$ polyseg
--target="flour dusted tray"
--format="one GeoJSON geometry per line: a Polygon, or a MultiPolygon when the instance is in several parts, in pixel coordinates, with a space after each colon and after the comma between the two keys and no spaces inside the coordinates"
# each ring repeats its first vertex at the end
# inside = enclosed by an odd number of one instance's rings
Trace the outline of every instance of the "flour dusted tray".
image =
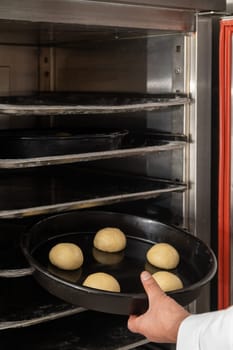
{"type": "Polygon", "coordinates": [[[42,116],[51,115],[56,116],[60,115],[101,114],[124,113],[129,112],[150,111],[155,109],[173,106],[185,105],[191,102],[191,98],[186,95],[180,94],[160,94],[118,93],[83,93],[42,93],[30,96],[20,96],[0,97],[0,114],[6,115],[23,116],[42,116]]]}
{"type": "Polygon", "coordinates": [[[1,171],[0,194],[0,218],[20,218],[38,215],[85,208],[95,207],[127,201],[140,199],[155,198],[165,193],[180,191],[182,192],[187,189],[187,185],[183,183],[160,179],[149,178],[140,176],[132,176],[131,174],[108,171],[79,166],[66,165],[64,166],[59,166],[59,171],[56,167],[45,167],[13,170],[9,172],[1,171]]]}
{"type": "Polygon", "coordinates": [[[81,129],[22,129],[4,130],[0,131],[0,155],[4,156],[4,158],[24,158],[41,157],[59,155],[105,151],[118,149],[122,144],[123,138],[129,133],[125,130],[105,130],[89,128],[90,129],[81,129]]]}

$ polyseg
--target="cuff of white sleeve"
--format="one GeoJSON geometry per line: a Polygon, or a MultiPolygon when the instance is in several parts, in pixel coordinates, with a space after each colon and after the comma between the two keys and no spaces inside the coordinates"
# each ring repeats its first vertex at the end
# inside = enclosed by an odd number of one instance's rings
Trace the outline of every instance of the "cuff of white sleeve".
{"type": "Polygon", "coordinates": [[[177,342],[176,350],[199,350],[199,326],[198,328],[199,321],[196,315],[191,315],[184,319],[179,328],[177,342]]]}
{"type": "Polygon", "coordinates": [[[191,315],[184,319],[180,326],[178,333],[177,346],[177,350],[197,350],[206,349],[217,350],[222,349],[226,350],[229,349],[233,349],[233,307],[224,310],[200,314],[198,315],[191,315]]]}

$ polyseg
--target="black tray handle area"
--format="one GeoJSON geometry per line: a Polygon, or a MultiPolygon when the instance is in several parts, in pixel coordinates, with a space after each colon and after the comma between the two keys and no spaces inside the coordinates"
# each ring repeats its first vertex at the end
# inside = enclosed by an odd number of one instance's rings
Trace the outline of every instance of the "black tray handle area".
{"type": "Polygon", "coordinates": [[[32,267],[27,267],[29,268],[13,269],[0,269],[0,279],[1,277],[8,278],[15,278],[22,277],[30,275],[32,275],[35,269],[32,267]]]}

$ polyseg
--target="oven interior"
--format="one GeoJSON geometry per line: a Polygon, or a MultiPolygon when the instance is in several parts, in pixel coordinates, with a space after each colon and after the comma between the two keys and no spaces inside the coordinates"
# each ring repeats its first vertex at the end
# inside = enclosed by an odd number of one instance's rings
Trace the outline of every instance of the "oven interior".
{"type": "MultiPolygon", "coordinates": [[[[1,21],[0,32],[0,172],[1,276],[0,337],[2,346],[7,350],[16,338],[25,349],[111,349],[157,349],[157,344],[150,344],[143,337],[129,332],[126,327],[127,317],[96,312],[65,303],[46,292],[29,276],[22,274],[20,278],[12,277],[17,269],[26,270],[28,266],[19,245],[21,235],[36,222],[53,214],[76,210],[106,210],[148,217],[191,232],[193,223],[190,208],[193,185],[190,181],[190,144],[193,140],[190,118],[195,105],[191,93],[191,77],[194,61],[192,54],[195,32],[186,31],[151,30],[94,26],[1,21]],[[45,147],[47,133],[57,132],[62,139],[75,132],[93,134],[99,132],[107,134],[107,147],[98,151],[96,141],[89,138],[87,144],[92,148],[75,149],[67,152],[57,143],[54,153],[47,153],[51,146],[45,147]],[[39,132],[35,145],[30,141],[23,143],[21,136],[26,132],[31,136],[39,132]],[[111,132],[123,134],[120,144],[114,145],[111,132]],[[81,109],[75,107],[84,101],[81,109]],[[18,134],[20,142],[15,142],[18,134]]],[[[158,349],[169,349],[166,345],[161,344],[158,349]]]]}

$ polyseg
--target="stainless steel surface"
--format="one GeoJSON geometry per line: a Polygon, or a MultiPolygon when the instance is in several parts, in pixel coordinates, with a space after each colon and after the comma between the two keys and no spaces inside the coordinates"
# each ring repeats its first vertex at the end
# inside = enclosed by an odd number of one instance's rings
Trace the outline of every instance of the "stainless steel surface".
{"type": "MultiPolygon", "coordinates": [[[[27,14],[32,16],[28,18],[32,20],[37,16],[37,18],[44,14],[42,21],[46,21],[46,18],[51,15],[51,11],[56,20],[57,24],[59,21],[59,14],[64,19],[67,13],[72,17],[76,14],[75,9],[81,10],[86,7],[92,10],[96,8],[96,4],[100,10],[95,11],[97,16],[101,10],[105,9],[108,2],[107,0],[91,0],[81,1],[77,0],[75,5],[71,0],[55,1],[47,1],[45,7],[43,0],[32,1],[26,0],[21,1],[21,7],[19,8],[16,0],[9,3],[7,0],[2,0],[0,8],[2,18],[5,18],[6,14],[8,14],[8,18],[21,19],[20,17],[24,15],[24,21],[27,14]],[[39,12],[36,15],[35,12],[39,12]]],[[[175,0],[177,1],[167,0],[163,1],[159,0],[115,0],[108,4],[112,6],[117,5],[123,9],[126,6],[134,6],[157,7],[177,9],[208,10],[223,11],[225,10],[226,2],[222,0],[209,0],[204,2],[200,0],[190,1],[192,0],[175,0]]]]}
{"type": "MultiPolygon", "coordinates": [[[[0,19],[7,20],[30,21],[30,22],[79,24],[116,27],[139,28],[153,29],[170,30],[189,31],[194,30],[194,20],[193,11],[188,10],[170,9],[163,5],[160,7],[156,7],[150,4],[145,6],[138,3],[134,4],[119,2],[85,1],[78,0],[74,1],[70,0],[58,1],[47,0],[46,3],[42,0],[22,0],[19,7],[17,0],[11,2],[4,0],[0,2],[0,19]]],[[[217,7],[217,0],[215,0],[215,6],[217,7]]]]}
{"type": "Polygon", "coordinates": [[[56,62],[55,79],[55,89],[59,90],[84,91],[110,91],[113,89],[117,91],[145,92],[146,88],[147,51],[147,40],[145,33],[137,36],[131,41],[130,37],[123,39],[124,35],[117,32],[106,40],[102,34],[91,43],[88,39],[86,45],[79,44],[78,48],[74,47],[68,48],[55,48],[54,55],[54,61],[56,62]],[[70,67],[66,70],[66,63],[70,67]]]}
{"type": "Polygon", "coordinates": [[[147,91],[150,93],[155,93],[162,92],[187,93],[185,89],[184,82],[184,47],[185,35],[182,34],[176,35],[174,33],[169,35],[163,36],[159,36],[149,37],[147,41],[147,91]],[[160,54],[158,56],[158,50],[160,54]]]}
{"type": "Polygon", "coordinates": [[[226,0],[226,6],[227,12],[232,13],[233,13],[233,1],[231,0],[226,0]]]}
{"type": "MultiPolygon", "coordinates": [[[[165,7],[178,8],[192,9],[203,10],[224,10],[226,2],[223,0],[209,0],[205,1],[197,0],[191,1],[193,0],[163,0],[165,1],[157,0],[114,0],[114,2],[119,3],[138,4],[149,5],[165,7]]],[[[101,2],[106,2],[109,0],[101,0],[101,2]]],[[[97,1],[99,0],[95,0],[93,1],[97,1]]]]}
{"type": "Polygon", "coordinates": [[[27,94],[32,91],[36,91],[38,84],[38,77],[36,73],[38,68],[38,49],[35,47],[10,46],[2,45],[0,48],[0,65],[3,76],[2,75],[0,90],[1,88],[1,96],[12,94],[27,94]],[[4,68],[4,72],[2,71],[4,68]]]}
{"type": "MultiPolygon", "coordinates": [[[[190,157],[191,162],[190,166],[191,182],[195,179],[194,183],[196,183],[195,189],[197,205],[195,209],[194,220],[196,223],[194,231],[197,236],[202,236],[208,244],[210,241],[210,202],[211,198],[210,194],[211,174],[211,93],[212,55],[212,19],[207,17],[199,17],[198,24],[197,46],[196,46],[198,61],[196,61],[196,68],[197,80],[195,85],[190,85],[196,89],[192,91],[193,98],[196,99],[196,107],[194,104],[192,107],[190,119],[191,124],[190,127],[193,130],[190,148],[191,148],[190,157]],[[195,115],[195,119],[191,117],[195,115]]],[[[193,52],[192,57],[195,57],[193,52]]]]}
{"type": "MultiPolygon", "coordinates": [[[[187,73],[184,65],[185,55],[185,45],[186,35],[169,34],[171,35],[152,37],[148,38],[147,50],[148,54],[147,61],[147,91],[150,93],[161,91],[167,92],[172,91],[190,94],[185,85],[185,81],[187,73]]],[[[189,136],[187,136],[188,141],[182,150],[174,152],[169,152],[160,156],[153,153],[147,157],[146,164],[147,174],[154,176],[181,179],[185,179],[183,171],[185,164],[184,157],[184,152],[189,142],[189,136]]],[[[186,115],[186,107],[178,109],[172,109],[164,110],[159,113],[147,112],[147,127],[161,130],[164,132],[179,132],[188,135],[188,131],[184,129],[184,119],[186,115]]],[[[174,193],[170,196],[168,205],[173,208],[183,216],[184,204],[183,196],[174,193]]],[[[185,226],[185,215],[183,219],[185,226]]]]}
{"type": "MultiPolygon", "coordinates": [[[[180,179],[182,181],[187,181],[190,185],[188,190],[181,196],[174,194],[169,198],[170,206],[176,209],[183,218],[183,226],[191,230],[190,223],[190,213],[189,211],[191,200],[188,195],[194,188],[189,179],[189,175],[186,171],[187,163],[184,159],[188,159],[189,155],[185,155],[186,149],[188,149],[190,137],[193,131],[186,128],[186,122],[189,118],[189,110],[196,101],[192,99],[192,103],[180,109],[167,110],[162,113],[157,113],[151,112],[147,113],[147,126],[150,128],[158,128],[163,131],[172,132],[180,132],[187,136],[188,141],[183,149],[177,152],[169,152],[160,157],[155,154],[151,154],[146,161],[146,168],[149,175],[154,176],[180,179]]],[[[189,95],[190,93],[188,70],[191,64],[191,58],[189,50],[185,42],[190,42],[190,35],[173,35],[150,38],[148,40],[148,55],[147,62],[148,66],[147,73],[147,88],[150,93],[156,92],[162,89],[162,91],[177,91],[189,95]]]]}
{"type": "MultiPolygon", "coordinates": [[[[190,124],[191,138],[189,158],[190,159],[189,170],[190,182],[192,183],[189,202],[190,206],[190,227],[192,232],[203,239],[208,244],[210,244],[211,228],[211,137],[211,89],[212,59],[212,19],[209,17],[204,17],[200,16],[198,19],[197,31],[196,46],[192,45],[192,51],[191,55],[192,59],[197,59],[191,72],[191,93],[196,102],[191,106],[190,115],[190,124]]],[[[197,311],[205,311],[209,310],[209,291],[207,290],[198,301],[197,311]]]]}

